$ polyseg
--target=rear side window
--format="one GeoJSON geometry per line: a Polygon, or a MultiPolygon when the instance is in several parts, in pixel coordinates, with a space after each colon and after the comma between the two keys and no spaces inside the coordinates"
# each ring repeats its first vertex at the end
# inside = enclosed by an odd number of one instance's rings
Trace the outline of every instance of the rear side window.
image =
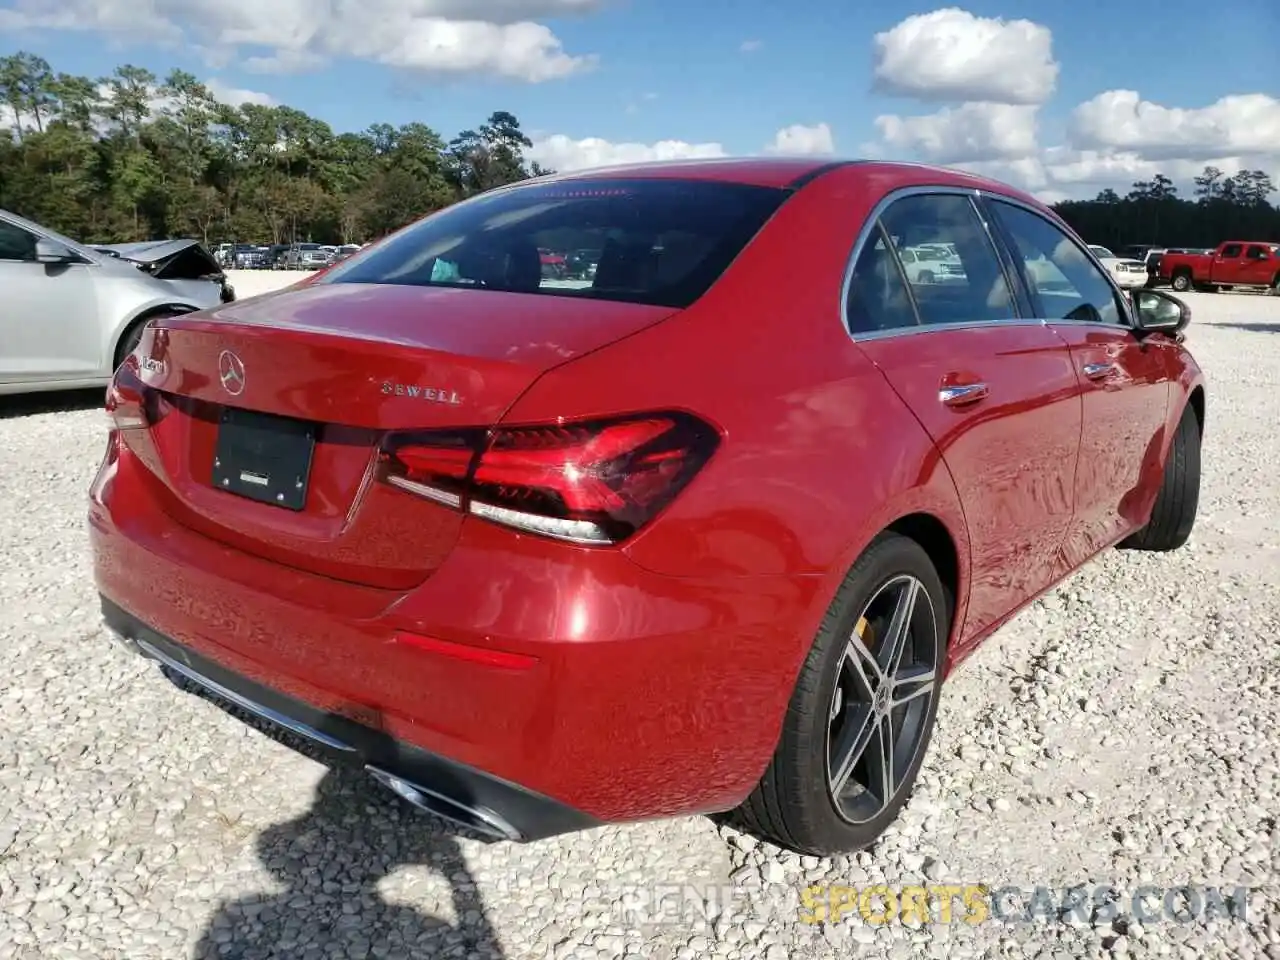
{"type": "Polygon", "coordinates": [[[846,301],[846,315],[850,332],[857,335],[917,326],[919,322],[906,282],[882,231],[878,228],[865,242],[851,273],[846,301]]]}
{"type": "Polygon", "coordinates": [[[437,213],[342,263],[320,279],[320,283],[365,283],[483,289],[629,302],[684,308],[696,301],[719,277],[789,194],[781,189],[723,182],[659,179],[596,179],[523,186],[482,195],[437,213]]]}
{"type": "Polygon", "coordinates": [[[892,203],[881,217],[881,225],[897,250],[926,247],[938,252],[938,260],[907,265],[906,274],[921,323],[927,325],[981,322],[1013,318],[1016,314],[1011,293],[1000,261],[984,225],[967,196],[940,193],[909,196],[892,203]]]}
{"type": "Polygon", "coordinates": [[[1229,244],[1222,248],[1221,255],[1225,258],[1237,258],[1241,256],[1242,246],[1239,244],[1229,244]]]}

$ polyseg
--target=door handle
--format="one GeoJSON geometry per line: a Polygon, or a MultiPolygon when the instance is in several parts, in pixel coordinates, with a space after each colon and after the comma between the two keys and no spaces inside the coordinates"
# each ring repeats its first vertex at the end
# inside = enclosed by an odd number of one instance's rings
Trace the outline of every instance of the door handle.
{"type": "Polygon", "coordinates": [[[1115,364],[1110,362],[1104,363],[1090,363],[1083,366],[1082,371],[1087,378],[1093,380],[1098,380],[1103,379],[1110,375],[1115,369],[1115,364]]]}
{"type": "Polygon", "coordinates": [[[964,406],[978,402],[986,398],[989,392],[987,384],[979,382],[961,385],[950,385],[941,387],[939,391],[939,400],[942,404],[953,407],[964,406]]]}

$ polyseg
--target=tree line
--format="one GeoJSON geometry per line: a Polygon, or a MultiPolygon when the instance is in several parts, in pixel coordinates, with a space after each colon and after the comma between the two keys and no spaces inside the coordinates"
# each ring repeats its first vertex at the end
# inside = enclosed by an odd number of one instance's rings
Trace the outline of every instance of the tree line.
{"type": "MultiPolygon", "coordinates": [[[[424,123],[375,124],[360,133],[335,133],[326,123],[292,107],[222,103],[190,73],[175,69],[162,79],[146,69],[126,64],[99,80],[54,71],[45,59],[25,51],[0,58],[0,110],[9,128],[0,131],[0,206],[85,242],[119,242],[175,236],[195,236],[205,241],[362,243],[482,190],[549,172],[526,159],[530,141],[515,116],[503,110],[449,140],[424,123]]],[[[1092,200],[1061,202],[1054,207],[1087,241],[1115,248],[1132,244],[1207,247],[1226,239],[1280,240],[1280,210],[1270,203],[1275,184],[1264,170],[1245,170],[1232,175],[1208,166],[1195,181],[1193,198],[1181,197],[1174,182],[1162,175],[1134,184],[1125,197],[1106,189],[1092,200]]]]}
{"type": "Polygon", "coordinates": [[[1056,203],[1055,210],[1089,242],[1117,249],[1133,243],[1175,247],[1213,247],[1228,239],[1280,242],[1280,210],[1269,201],[1276,188],[1270,175],[1262,170],[1243,170],[1231,176],[1209,165],[1194,180],[1192,198],[1180,196],[1177,186],[1164,175],[1133,183],[1130,191],[1123,197],[1113,190],[1104,190],[1091,200],[1056,203]]]}
{"type": "Polygon", "coordinates": [[[497,110],[487,121],[448,140],[424,123],[376,124],[359,133],[335,133],[326,123],[288,106],[222,104],[193,74],[175,69],[162,79],[134,64],[120,66],[108,77],[97,79],[55,72],[45,59],[26,51],[0,58],[0,107],[8,128],[0,131],[0,206],[83,242],[106,243],[191,235],[205,242],[362,242],[383,235],[423,215],[495,186],[550,172],[525,159],[531,143],[513,114],[497,110]]]}

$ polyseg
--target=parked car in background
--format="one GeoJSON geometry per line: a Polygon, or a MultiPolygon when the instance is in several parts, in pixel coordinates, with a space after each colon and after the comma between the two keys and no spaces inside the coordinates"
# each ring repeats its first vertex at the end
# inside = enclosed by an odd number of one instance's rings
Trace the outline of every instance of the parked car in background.
{"type": "Polygon", "coordinates": [[[318,270],[330,264],[330,255],[319,243],[298,243],[289,247],[282,263],[286,269],[310,270],[318,270]]]}
{"type": "Polygon", "coordinates": [[[284,269],[284,262],[290,248],[290,244],[273,244],[267,246],[264,258],[267,269],[284,269]]]}
{"type": "Polygon", "coordinates": [[[1238,286],[1270,288],[1273,294],[1280,295],[1280,244],[1255,241],[1226,241],[1209,253],[1180,253],[1168,252],[1161,258],[1160,277],[1178,291],[1193,289],[1208,292],[1231,289],[1238,286]]]}
{"type": "Polygon", "coordinates": [[[962,282],[965,278],[962,262],[954,250],[943,246],[926,244],[917,246],[899,248],[899,256],[904,270],[913,283],[925,283],[962,282]]]}
{"type": "MultiPolygon", "coordinates": [[[[789,849],[825,856],[874,844],[905,804],[929,746],[944,678],[1018,611],[1111,545],[1170,551],[1187,542],[1197,514],[1205,384],[1182,339],[1189,309],[1163,290],[1123,291],[1057,214],[1027,194],[987,179],[917,164],[752,157],[636,165],[542,177],[488,191],[433,214],[293,288],[150,326],[108,393],[112,425],[88,505],[96,584],[108,628],[137,652],[365,771],[407,801],[498,839],[530,840],[607,823],[728,810],[742,826],[789,849]],[[924,283],[904,269],[898,250],[950,244],[963,266],[959,283],[924,283]],[[601,250],[591,281],[547,280],[539,247],[601,250]],[[1028,258],[1048,259],[1062,280],[1045,287],[1027,270],[1028,258]],[[778,268],[803,250],[804,282],[779,282],[778,268]]],[[[1134,601],[1149,600],[1150,584],[1134,580],[1134,601]]]]}
{"type": "Polygon", "coordinates": [[[207,301],[212,289],[217,290],[219,302],[228,302],[235,299],[234,290],[216,259],[194,238],[126,243],[93,245],[93,250],[132,264],[139,269],[165,282],[197,303],[207,301]]]}
{"type": "Polygon", "coordinates": [[[211,254],[195,240],[87,246],[11,213],[0,210],[0,395],[106,385],[119,362],[133,350],[147,321],[216,306],[235,297],[211,254]]]}
{"type": "Polygon", "coordinates": [[[253,244],[235,244],[233,256],[234,268],[246,270],[265,269],[268,264],[268,257],[269,247],[253,244]]]}
{"type": "Polygon", "coordinates": [[[1123,247],[1119,252],[1122,257],[1140,261],[1145,263],[1151,253],[1157,253],[1162,252],[1165,248],[1159,245],[1153,244],[1134,244],[1123,247]]]}
{"type": "Polygon", "coordinates": [[[1146,286],[1149,278],[1147,267],[1144,261],[1132,258],[1119,257],[1109,249],[1100,245],[1089,245],[1089,249],[1098,259],[1101,264],[1111,274],[1117,285],[1126,290],[1146,286]]]}

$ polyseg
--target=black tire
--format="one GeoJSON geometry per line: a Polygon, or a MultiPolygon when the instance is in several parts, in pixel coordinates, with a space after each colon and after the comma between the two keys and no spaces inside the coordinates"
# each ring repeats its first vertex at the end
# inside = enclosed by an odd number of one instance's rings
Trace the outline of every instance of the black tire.
{"type": "MultiPolygon", "coordinates": [[[[856,851],[871,846],[894,820],[909,797],[929,745],[938,705],[938,675],[943,664],[953,602],[924,549],[915,540],[888,532],[875,539],[847,575],[827,613],[799,675],[784,721],[776,751],[756,789],[728,819],[754,835],[799,853],[826,856],[856,851]],[[919,689],[928,693],[902,704],[901,728],[875,722],[874,716],[885,716],[874,694],[867,700],[852,697],[846,702],[840,692],[866,675],[851,668],[855,660],[846,654],[854,649],[882,656],[885,650],[871,647],[867,636],[893,637],[892,620],[887,625],[875,606],[909,581],[914,584],[915,603],[908,640],[912,663],[902,657],[903,670],[891,672],[903,678],[915,670],[915,680],[904,680],[902,686],[885,682],[880,705],[892,700],[893,691],[919,689]],[[869,743],[880,744],[879,733],[886,729],[904,738],[888,750],[904,772],[894,787],[845,799],[842,811],[834,798],[831,747],[843,735],[848,736],[860,723],[869,743]],[[865,708],[864,720],[843,729],[843,719],[865,708]]],[[[877,746],[845,754],[858,756],[843,781],[858,789],[860,764],[866,763],[862,778],[871,773],[877,746]]]]}
{"type": "Polygon", "coordinates": [[[1165,464],[1163,479],[1147,524],[1120,543],[1121,548],[1161,552],[1176,550],[1185,544],[1191,535],[1197,515],[1201,476],[1201,455],[1202,439],[1200,425],[1194,410],[1188,405],[1182,415],[1165,464]]]}
{"type": "Polygon", "coordinates": [[[918,277],[918,282],[924,284],[931,284],[935,282],[935,277],[932,271],[926,270],[920,273],[918,277]]]}
{"type": "Polygon", "coordinates": [[[1181,292],[1185,292],[1191,288],[1192,284],[1192,278],[1190,273],[1185,271],[1179,271],[1172,276],[1170,285],[1174,291],[1181,292]]]}
{"type": "Polygon", "coordinates": [[[1278,274],[1274,279],[1269,291],[1270,295],[1275,296],[1280,296],[1280,274],[1278,274]]]}

